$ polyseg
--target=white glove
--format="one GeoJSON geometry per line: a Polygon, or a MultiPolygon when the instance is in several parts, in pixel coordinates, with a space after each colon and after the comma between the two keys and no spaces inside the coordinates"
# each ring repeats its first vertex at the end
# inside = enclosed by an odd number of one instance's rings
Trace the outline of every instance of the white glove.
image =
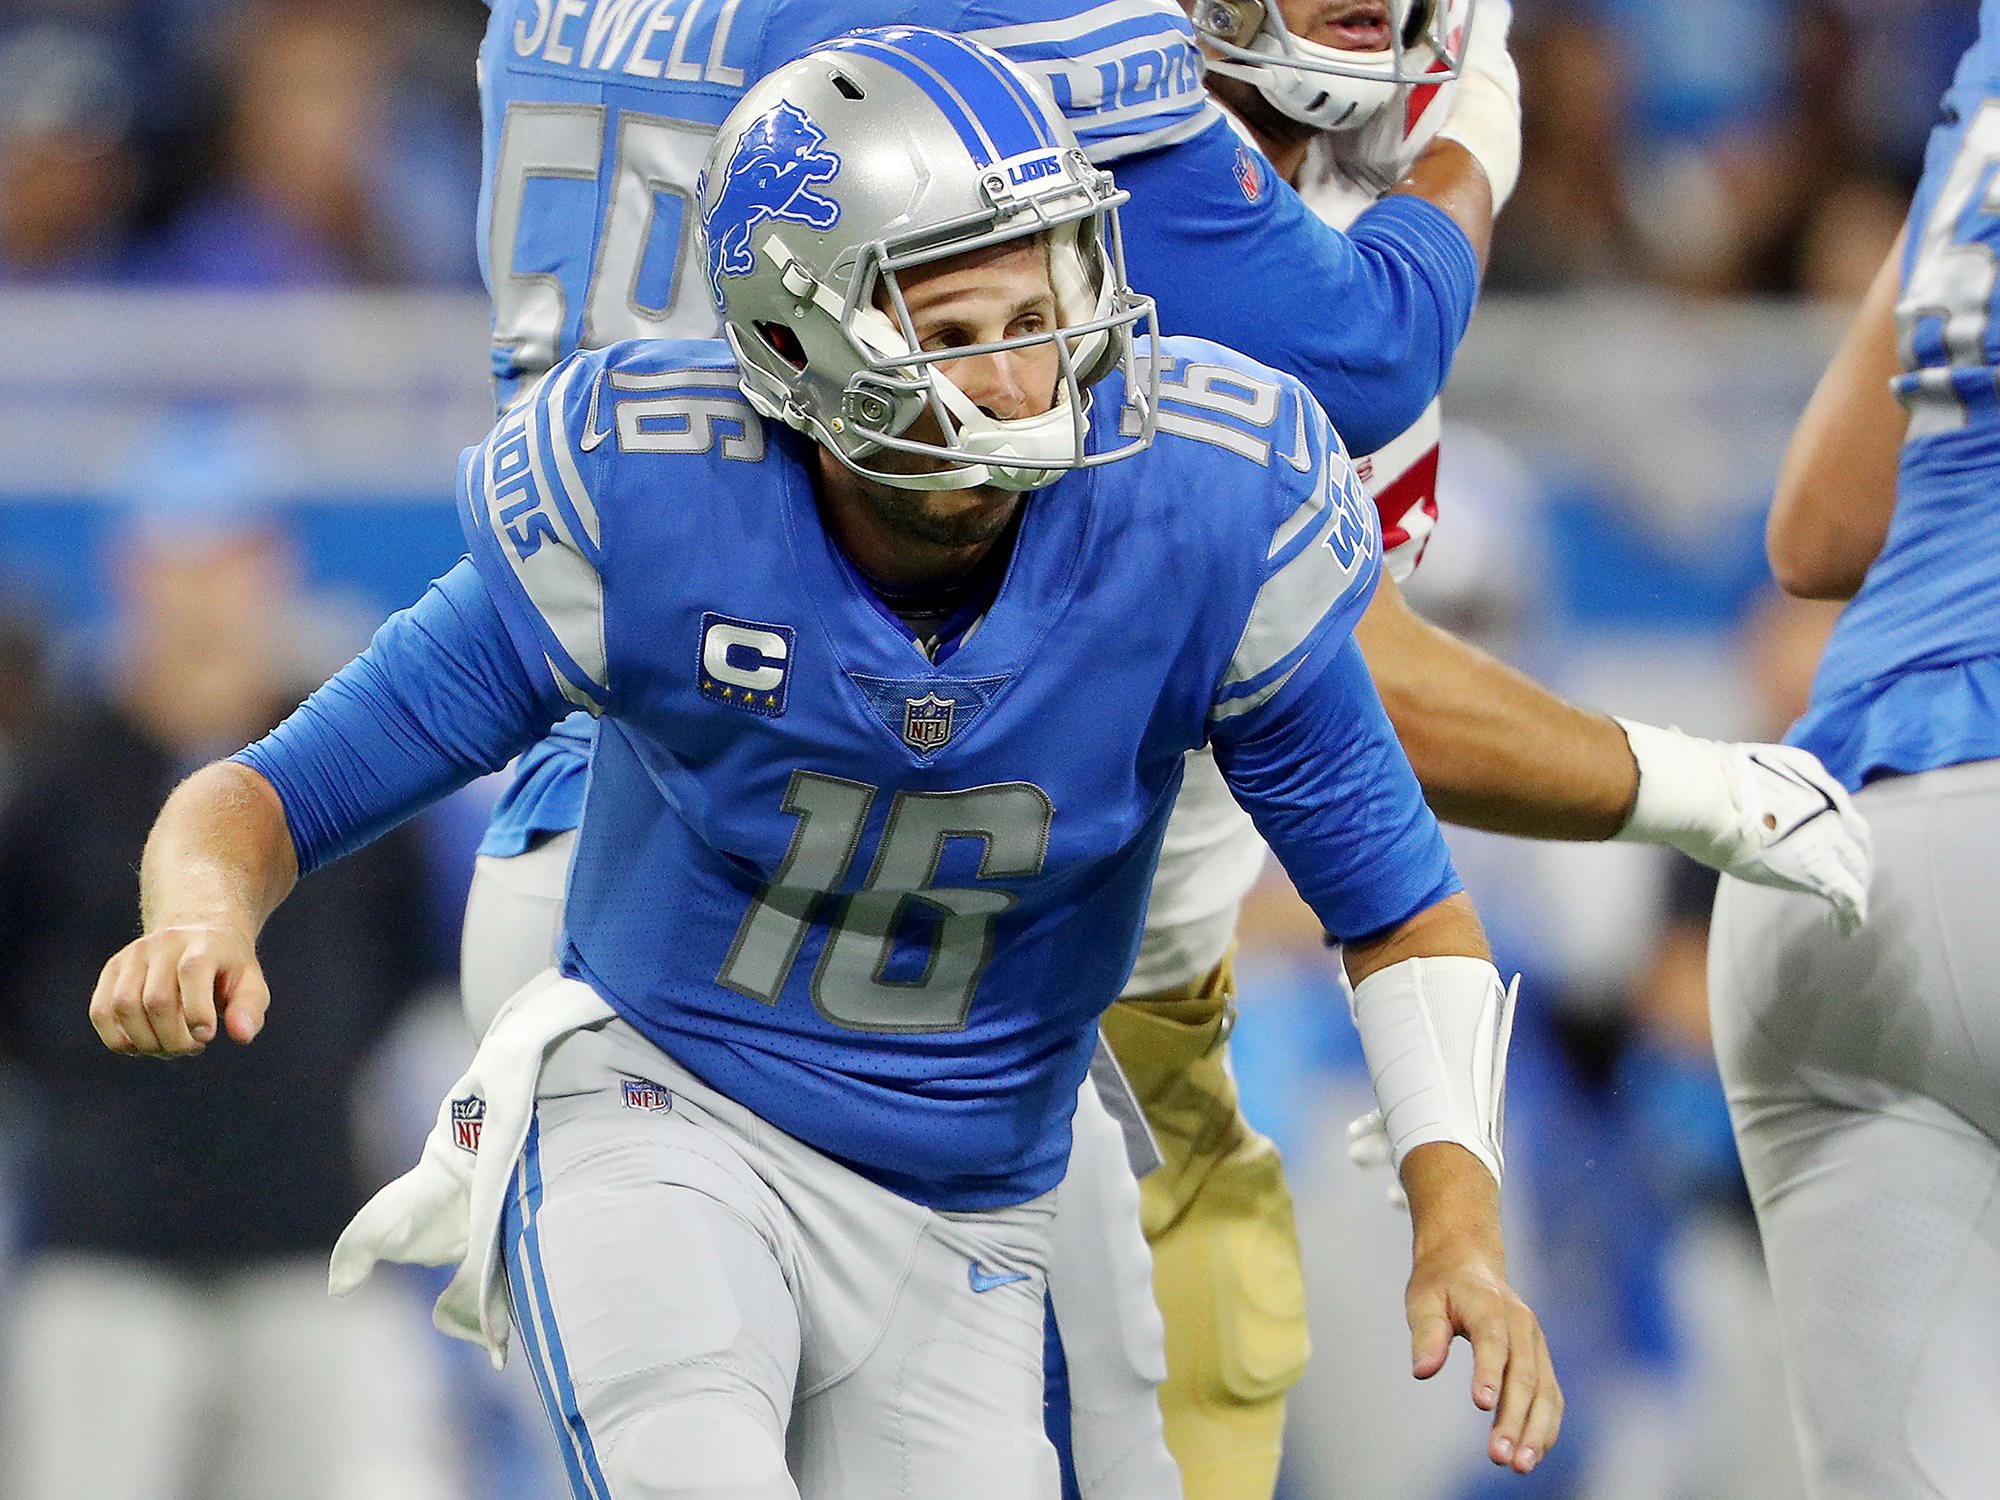
{"type": "MultiPolygon", "coordinates": [[[[1349,1158],[1355,1166],[1365,1169],[1392,1167],[1393,1150],[1381,1110],[1372,1110],[1350,1122],[1347,1128],[1349,1158]]],[[[1407,1210],[1408,1200],[1399,1179],[1392,1169],[1386,1188],[1386,1199],[1391,1206],[1407,1210]]]]}
{"type": "Polygon", "coordinates": [[[1459,143],[1479,162],[1489,181],[1495,214],[1503,207],[1518,180],[1521,158],[1521,113],[1519,72],[1506,46],[1512,18],[1511,0],[1477,0],[1472,8],[1462,73],[1439,136],[1459,143]]]}
{"type": "Polygon", "coordinates": [[[1851,933],[1866,920],[1872,860],[1871,834],[1845,789],[1809,751],[1783,745],[1716,742],[1619,718],[1638,766],[1639,779],[1634,808],[1618,840],[1667,844],[1710,867],[1748,882],[1820,896],[1829,903],[1842,930],[1851,933]]]}

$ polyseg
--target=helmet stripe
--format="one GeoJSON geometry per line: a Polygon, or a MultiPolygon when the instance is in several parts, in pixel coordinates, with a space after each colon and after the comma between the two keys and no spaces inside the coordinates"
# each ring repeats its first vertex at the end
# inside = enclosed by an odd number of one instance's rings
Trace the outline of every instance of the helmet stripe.
{"type": "Polygon", "coordinates": [[[1033,107],[1006,65],[966,39],[932,30],[910,29],[893,36],[894,43],[941,74],[972,109],[1004,159],[1057,145],[1039,110],[1033,107]]]}
{"type": "Polygon", "coordinates": [[[887,64],[922,89],[955,129],[979,167],[1054,145],[1039,117],[978,50],[951,37],[915,29],[897,28],[852,35],[830,43],[825,51],[853,51],[887,64]]]}
{"type": "Polygon", "coordinates": [[[820,50],[827,52],[853,52],[881,61],[917,85],[937,106],[954,129],[978,166],[985,167],[992,163],[995,153],[992,146],[959,98],[927,69],[905,55],[864,36],[843,37],[820,50]]]}

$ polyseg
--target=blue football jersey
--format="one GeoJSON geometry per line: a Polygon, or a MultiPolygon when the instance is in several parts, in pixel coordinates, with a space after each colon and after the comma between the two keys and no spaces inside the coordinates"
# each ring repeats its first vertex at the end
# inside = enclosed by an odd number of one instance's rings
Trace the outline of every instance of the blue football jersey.
{"type": "MultiPolygon", "coordinates": [[[[1169,339],[1160,438],[1142,455],[1066,476],[1028,499],[1003,585],[979,627],[947,661],[935,665],[875,604],[818,519],[810,444],[751,412],[724,344],[645,341],[572,356],[463,463],[460,494],[472,559],[543,702],[598,714],[598,739],[569,897],[565,965],[686,1066],[782,1128],[919,1201],[960,1209],[1023,1200],[1058,1181],[1096,1018],[1124,983],[1185,751],[1213,741],[1232,781],[1331,930],[1354,937],[1390,927],[1457,887],[1443,845],[1348,635],[1379,573],[1380,532],[1336,436],[1304,388],[1216,345],[1169,339]],[[1332,736],[1265,777],[1238,768],[1278,727],[1332,736]],[[1335,724],[1317,686],[1342,672],[1350,695],[1335,724]]],[[[1123,402],[1114,376],[1093,392],[1094,443],[1112,442],[1123,402]]]]}
{"type": "Polygon", "coordinates": [[[1928,147],[1924,174],[1911,209],[1897,317],[1899,350],[1906,372],[1895,384],[1911,418],[1900,460],[1896,504],[1881,553],[1833,632],[1814,684],[1812,707],[1789,738],[1815,752],[1851,788],[1885,773],[1910,773],[2000,755],[2000,527],[2000,314],[1995,272],[2000,242],[2000,0],[1983,0],[1979,39],[1963,58],[1928,147]]]}
{"type": "MultiPolygon", "coordinates": [[[[693,188],[714,130],[750,85],[782,64],[852,29],[907,23],[958,29],[994,47],[1047,84],[1087,153],[1134,195],[1121,214],[1130,280],[1158,302],[1163,330],[1217,340],[1303,379],[1355,451],[1371,451],[1410,426],[1441,387],[1476,293],[1477,267],[1465,235],[1437,208],[1409,197],[1378,204],[1348,236],[1327,226],[1237,137],[1206,97],[1195,35],[1177,0],[495,0],[479,63],[485,132],[479,255],[494,304],[493,369],[502,406],[568,352],[630,338],[714,337],[718,327],[700,264],[693,188]]],[[[513,855],[580,816],[587,735],[577,726],[527,759],[491,826],[482,852],[513,855]]]]}

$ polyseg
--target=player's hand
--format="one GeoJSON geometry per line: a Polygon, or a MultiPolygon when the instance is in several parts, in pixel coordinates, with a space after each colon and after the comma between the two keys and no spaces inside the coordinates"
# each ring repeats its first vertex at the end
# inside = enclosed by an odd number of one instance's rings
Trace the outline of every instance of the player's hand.
{"type": "Polygon", "coordinates": [[[1407,1210],[1409,1205],[1407,1195],[1393,1170],[1393,1148],[1382,1113],[1376,1108],[1350,1122],[1347,1128],[1349,1160],[1361,1169],[1391,1168],[1386,1184],[1385,1195],[1391,1207],[1407,1210]]]}
{"type": "Polygon", "coordinates": [[[1622,838],[1667,843],[1719,871],[1753,883],[1815,895],[1827,901],[1843,931],[1853,932],[1866,920],[1873,845],[1867,825],[1844,788],[1810,752],[1792,746],[1709,741],[1622,720],[1640,770],[1638,797],[1622,838]]]}
{"type": "Polygon", "coordinates": [[[1736,846],[1720,869],[1745,881],[1818,895],[1830,904],[1843,931],[1853,932],[1866,920],[1873,842],[1866,822],[1843,787],[1810,752],[1788,745],[1732,744],[1721,747],[1739,783],[1739,796],[1744,812],[1736,846]]]}
{"type": "Polygon", "coordinates": [[[1537,1317],[1508,1284],[1497,1240],[1470,1233],[1448,1236],[1419,1251],[1406,1294],[1406,1310],[1412,1336],[1413,1376],[1427,1380],[1444,1367],[1453,1338],[1464,1337],[1473,1348],[1472,1400],[1481,1409],[1495,1413],[1487,1444],[1490,1461],[1526,1475],[1558,1440],[1564,1400],[1537,1317]]]}
{"type": "Polygon", "coordinates": [[[90,1021],[107,1047],[122,1054],[163,1057],[196,1056],[222,1031],[238,1043],[250,1042],[262,1028],[270,996],[250,938],[227,927],[189,925],[163,928],[127,945],[106,964],[90,1001],[90,1021]]]}

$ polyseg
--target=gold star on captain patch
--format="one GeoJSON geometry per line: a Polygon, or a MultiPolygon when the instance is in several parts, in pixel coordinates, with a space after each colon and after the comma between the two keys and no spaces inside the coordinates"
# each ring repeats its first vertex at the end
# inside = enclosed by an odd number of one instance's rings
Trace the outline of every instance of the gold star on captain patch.
{"type": "Polygon", "coordinates": [[[721,695],[725,700],[731,699],[733,695],[732,690],[729,686],[724,686],[721,695]]]}
{"type": "Polygon", "coordinates": [[[770,707],[775,707],[777,701],[774,695],[766,695],[765,702],[765,706],[770,707]]]}

